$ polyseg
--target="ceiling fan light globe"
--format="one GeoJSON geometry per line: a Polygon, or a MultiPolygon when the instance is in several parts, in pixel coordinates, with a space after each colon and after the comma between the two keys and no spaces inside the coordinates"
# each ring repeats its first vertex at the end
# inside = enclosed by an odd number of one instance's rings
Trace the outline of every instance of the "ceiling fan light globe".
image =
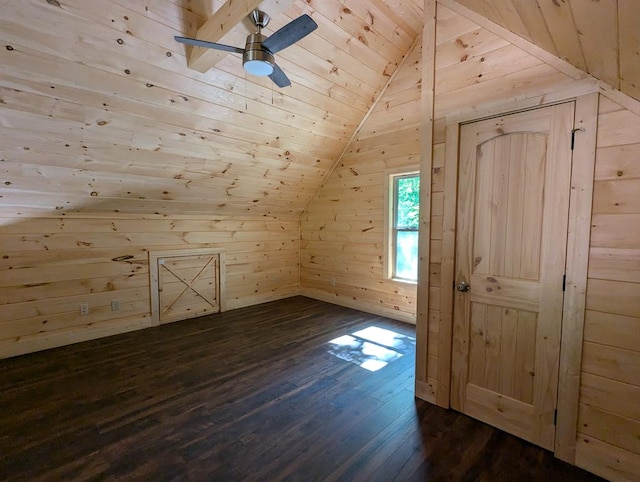
{"type": "Polygon", "coordinates": [[[244,68],[246,72],[252,75],[259,76],[267,76],[272,74],[274,69],[272,65],[266,61],[260,60],[249,60],[244,63],[244,68]]]}

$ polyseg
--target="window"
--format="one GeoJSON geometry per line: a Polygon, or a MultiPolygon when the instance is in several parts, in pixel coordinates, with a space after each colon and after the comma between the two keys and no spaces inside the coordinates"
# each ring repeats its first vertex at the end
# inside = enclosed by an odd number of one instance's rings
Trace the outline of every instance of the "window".
{"type": "Polygon", "coordinates": [[[389,234],[388,267],[387,271],[390,278],[413,282],[417,281],[418,267],[418,242],[419,220],[419,195],[420,179],[418,173],[404,173],[402,174],[392,174],[389,178],[389,191],[390,197],[388,218],[390,227],[389,234]]]}

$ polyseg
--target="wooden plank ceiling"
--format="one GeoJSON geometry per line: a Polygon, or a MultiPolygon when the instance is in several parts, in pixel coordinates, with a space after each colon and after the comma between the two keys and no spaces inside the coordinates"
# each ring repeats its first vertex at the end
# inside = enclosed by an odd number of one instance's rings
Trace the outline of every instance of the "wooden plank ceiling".
{"type": "Polygon", "coordinates": [[[594,76],[635,99],[640,100],[640,1],[636,0],[456,0],[462,4],[507,29],[594,76]]]}
{"type": "MultiPolygon", "coordinates": [[[[263,0],[262,4],[278,12],[264,33],[268,35],[305,12],[320,25],[315,32],[277,55],[277,61],[293,82],[292,88],[278,89],[267,79],[245,75],[238,54],[226,54],[208,71],[194,57],[187,68],[189,48],[172,40],[174,35],[195,36],[201,26],[225,4],[222,0],[3,0],[0,21],[0,113],[1,202],[6,215],[37,215],[76,212],[248,215],[299,215],[316,191],[421,31],[423,0],[263,0]]],[[[640,100],[640,75],[638,23],[640,3],[636,0],[460,0],[458,2],[640,100]]],[[[238,30],[220,36],[220,42],[238,42],[246,33],[238,30]]]]}
{"type": "Polygon", "coordinates": [[[223,1],[177,0],[3,0],[0,21],[0,150],[2,181],[0,192],[4,214],[27,215],[69,212],[176,213],[276,215],[297,215],[302,211],[422,30],[422,0],[324,0],[268,1],[264,4],[287,3],[284,12],[274,16],[264,34],[268,35],[305,12],[319,24],[317,31],[277,55],[277,61],[293,82],[290,88],[278,89],[268,79],[245,75],[238,54],[226,54],[214,67],[202,73],[187,67],[188,48],[174,41],[173,35],[194,36],[210,15],[223,5],[223,1]]]}

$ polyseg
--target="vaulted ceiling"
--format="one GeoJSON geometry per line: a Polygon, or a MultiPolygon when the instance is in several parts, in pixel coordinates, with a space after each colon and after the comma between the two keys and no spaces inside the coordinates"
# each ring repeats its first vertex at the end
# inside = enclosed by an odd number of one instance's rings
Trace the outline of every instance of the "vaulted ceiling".
{"type": "Polygon", "coordinates": [[[494,22],[594,76],[635,99],[640,99],[640,2],[636,0],[456,0],[460,3],[494,22]]]}
{"type": "Polygon", "coordinates": [[[212,3],[189,0],[5,0],[0,23],[2,75],[0,79],[0,153],[3,159],[2,205],[17,212],[64,211],[155,213],[299,214],[341,154],[359,124],[415,42],[422,25],[422,0],[306,0],[288,1],[286,11],[273,17],[265,32],[267,36],[301,14],[309,14],[319,26],[315,32],[277,55],[277,62],[291,79],[293,86],[279,90],[269,79],[245,75],[239,54],[226,54],[214,67],[202,73],[187,67],[189,48],[174,41],[174,35],[193,36],[222,2],[212,3]]]}
{"type": "MultiPolygon", "coordinates": [[[[8,213],[100,212],[298,215],[318,189],[407,54],[417,42],[422,28],[423,0],[265,0],[261,3],[283,13],[274,15],[266,31],[267,36],[304,12],[317,22],[318,30],[277,55],[277,61],[292,81],[292,87],[278,89],[268,79],[245,75],[239,54],[227,53],[210,69],[188,68],[189,47],[174,41],[173,35],[193,36],[225,2],[218,0],[3,0],[0,21],[0,163],[3,180],[0,189],[3,209],[8,213]]],[[[640,3],[635,0],[458,0],[461,4],[636,98],[640,98],[639,36],[640,3]]],[[[220,40],[227,42],[246,34],[237,32],[220,40]]]]}

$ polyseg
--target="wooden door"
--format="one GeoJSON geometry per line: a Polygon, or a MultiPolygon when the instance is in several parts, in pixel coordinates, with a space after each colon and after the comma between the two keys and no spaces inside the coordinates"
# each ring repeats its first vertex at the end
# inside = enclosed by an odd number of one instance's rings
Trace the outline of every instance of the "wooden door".
{"type": "Polygon", "coordinates": [[[467,124],[461,127],[456,246],[456,287],[454,303],[451,406],[462,412],[553,451],[562,312],[571,167],[571,134],[574,116],[574,103],[558,105],[467,124]]]}
{"type": "Polygon", "coordinates": [[[152,296],[154,319],[161,324],[190,318],[220,311],[220,254],[216,252],[205,252],[189,254],[179,254],[169,252],[150,256],[151,267],[152,289],[156,288],[156,296],[152,296]]]}

